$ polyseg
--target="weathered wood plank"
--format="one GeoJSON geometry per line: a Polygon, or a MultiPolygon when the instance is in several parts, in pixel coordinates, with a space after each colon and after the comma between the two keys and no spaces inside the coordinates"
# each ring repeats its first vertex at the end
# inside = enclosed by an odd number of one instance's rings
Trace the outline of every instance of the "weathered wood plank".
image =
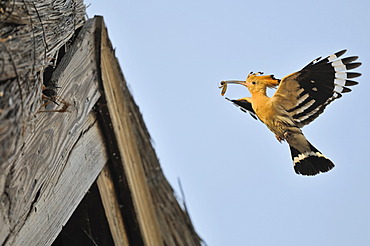
{"type": "Polygon", "coordinates": [[[0,126],[0,174],[13,161],[15,156],[22,146],[28,125],[30,119],[40,105],[41,89],[44,79],[44,71],[46,67],[55,65],[59,49],[72,39],[77,29],[85,24],[85,7],[82,0],[62,0],[58,1],[50,0],[14,0],[10,1],[1,1],[0,8],[0,32],[1,36],[0,47],[0,126]]]}
{"type": "Polygon", "coordinates": [[[162,237],[159,228],[159,224],[156,216],[153,201],[149,189],[138,147],[133,125],[130,118],[131,116],[129,106],[131,96],[126,86],[123,86],[125,82],[118,63],[113,52],[104,24],[102,29],[101,52],[101,71],[105,96],[112,123],[113,130],[118,144],[120,155],[123,159],[125,172],[128,184],[130,188],[133,201],[145,245],[163,245],[162,237]]]}
{"type": "Polygon", "coordinates": [[[108,37],[102,18],[100,17],[88,21],[79,34],[72,47],[64,57],[53,74],[52,79],[58,82],[60,96],[71,104],[66,113],[40,113],[30,120],[24,143],[10,165],[4,165],[6,169],[0,169],[0,245],[50,245],[97,175],[108,157],[114,180],[106,179],[103,175],[99,179],[102,197],[113,235],[117,244],[122,242],[133,245],[200,245],[200,239],[196,234],[187,213],[183,211],[177,202],[172,189],[164,177],[154,151],[150,143],[150,138],[138,109],[127,87],[108,37]],[[104,140],[91,112],[94,104],[104,133],[104,140]],[[118,193],[114,196],[111,185],[112,180],[118,193]],[[107,143],[110,157],[106,156],[105,144],[107,143]],[[127,238],[119,238],[126,230],[127,238]],[[99,88],[105,94],[101,97],[99,88]]]}
{"type": "Polygon", "coordinates": [[[106,165],[98,177],[97,182],[98,187],[101,198],[110,229],[115,245],[129,246],[129,243],[126,230],[124,224],[121,213],[119,205],[117,201],[116,192],[114,188],[114,184],[112,178],[108,165],[106,165]]]}
{"type": "MultiPolygon", "coordinates": [[[[2,58],[0,62],[2,69],[0,73],[0,80],[4,80],[21,76],[26,76],[32,79],[36,72],[42,70],[53,58],[61,46],[74,35],[75,30],[84,25],[85,7],[82,0],[77,0],[73,2],[64,0],[60,1],[48,0],[37,1],[23,0],[15,0],[11,1],[2,1],[0,8],[0,32],[2,35],[2,39],[0,47],[0,54],[2,54],[2,58]]],[[[27,81],[25,81],[23,89],[26,91],[27,81]]]]}
{"type": "Polygon", "coordinates": [[[58,175],[54,175],[45,180],[39,196],[33,204],[24,224],[18,234],[8,240],[7,245],[50,245],[61,231],[62,227],[68,220],[92,184],[107,161],[106,151],[103,138],[101,134],[94,114],[90,114],[90,117],[84,123],[84,131],[74,146],[68,157],[66,162],[63,166],[63,172],[58,175]]]}
{"type": "MultiPolygon", "coordinates": [[[[93,173],[101,171],[101,165],[86,166],[95,170],[84,170],[92,176],[85,180],[84,186],[76,186],[80,177],[69,170],[71,177],[75,177],[75,182],[66,183],[70,190],[52,187],[62,180],[68,168],[75,168],[78,172],[80,163],[76,161],[68,163],[76,152],[72,152],[79,140],[84,137],[84,133],[91,127],[88,118],[89,113],[100,96],[97,74],[95,45],[94,40],[95,21],[91,19],[80,32],[71,49],[63,58],[67,65],[56,68],[58,86],[60,86],[59,95],[70,104],[67,113],[39,113],[28,123],[32,125],[23,146],[16,156],[14,160],[5,172],[0,173],[0,244],[11,245],[15,242],[26,240],[26,235],[35,240],[42,238],[49,244],[56,235],[47,234],[45,228],[31,221],[42,221],[46,218],[55,217],[55,222],[65,223],[71,212],[67,206],[63,207],[58,206],[59,201],[55,197],[65,198],[72,189],[76,189],[75,195],[79,195],[69,201],[76,207],[83,194],[92,183],[93,173]],[[34,212],[35,204],[39,203],[41,197],[47,206],[41,207],[36,206],[36,210],[58,208],[54,214],[46,212],[34,212]],[[31,231],[31,227],[36,228],[31,231]],[[50,237],[45,237],[45,233],[50,237]]],[[[87,152],[83,157],[89,160],[94,153],[87,152]]],[[[61,224],[54,223],[50,226],[60,228],[61,224]]],[[[43,245],[28,241],[28,245],[43,245]]],[[[50,231],[56,233],[56,229],[50,227],[50,231]]],[[[96,140],[102,141],[98,136],[96,140]]],[[[101,143],[96,144],[101,147],[101,143]]]]}

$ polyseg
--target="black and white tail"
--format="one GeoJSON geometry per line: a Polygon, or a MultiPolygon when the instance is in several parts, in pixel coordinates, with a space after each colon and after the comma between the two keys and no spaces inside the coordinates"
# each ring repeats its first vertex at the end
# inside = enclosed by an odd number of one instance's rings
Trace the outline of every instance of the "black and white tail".
{"type": "Polygon", "coordinates": [[[302,153],[293,147],[291,145],[290,147],[292,159],[293,159],[294,169],[297,174],[312,176],[317,174],[326,172],[332,169],[334,166],[333,162],[325,156],[311,144],[309,142],[310,151],[305,151],[307,152],[302,153]]]}

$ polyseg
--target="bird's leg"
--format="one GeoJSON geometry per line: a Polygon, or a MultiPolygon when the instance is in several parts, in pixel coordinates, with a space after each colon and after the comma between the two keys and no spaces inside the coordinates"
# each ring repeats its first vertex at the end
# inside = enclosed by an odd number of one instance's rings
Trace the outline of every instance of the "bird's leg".
{"type": "Polygon", "coordinates": [[[284,138],[283,136],[283,138],[276,134],[275,135],[276,139],[281,143],[283,141],[284,141],[291,136],[291,132],[287,130],[283,133],[284,138]]]}
{"type": "Polygon", "coordinates": [[[279,142],[280,143],[286,139],[284,139],[282,138],[276,134],[275,135],[276,138],[279,142]]]}
{"type": "Polygon", "coordinates": [[[290,137],[291,133],[292,132],[286,131],[284,133],[284,139],[286,139],[290,137]]]}

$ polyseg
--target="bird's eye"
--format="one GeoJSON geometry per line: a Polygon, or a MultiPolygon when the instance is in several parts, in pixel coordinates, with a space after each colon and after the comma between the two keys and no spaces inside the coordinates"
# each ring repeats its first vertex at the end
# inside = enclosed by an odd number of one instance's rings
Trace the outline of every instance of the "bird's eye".
{"type": "Polygon", "coordinates": [[[251,83],[254,85],[257,83],[254,81],[251,83]]]}

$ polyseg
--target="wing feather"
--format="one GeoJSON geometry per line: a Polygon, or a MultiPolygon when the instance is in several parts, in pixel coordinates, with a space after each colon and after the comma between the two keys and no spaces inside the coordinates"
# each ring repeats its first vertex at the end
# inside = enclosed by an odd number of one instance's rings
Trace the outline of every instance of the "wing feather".
{"type": "Polygon", "coordinates": [[[355,56],[339,59],[347,50],[342,50],[323,59],[321,57],[314,60],[299,71],[283,78],[272,99],[281,104],[291,116],[297,125],[301,127],[308,124],[317,118],[332,101],[341,97],[343,93],[352,91],[348,86],[352,86],[358,84],[358,82],[347,79],[359,77],[361,73],[347,72],[360,66],[361,62],[354,62],[359,58],[355,56]]]}
{"type": "Polygon", "coordinates": [[[235,106],[239,107],[242,111],[246,113],[248,112],[253,118],[257,120],[258,119],[255,112],[252,107],[252,105],[249,98],[235,99],[237,100],[233,99],[225,98],[234,104],[235,106]]]}

